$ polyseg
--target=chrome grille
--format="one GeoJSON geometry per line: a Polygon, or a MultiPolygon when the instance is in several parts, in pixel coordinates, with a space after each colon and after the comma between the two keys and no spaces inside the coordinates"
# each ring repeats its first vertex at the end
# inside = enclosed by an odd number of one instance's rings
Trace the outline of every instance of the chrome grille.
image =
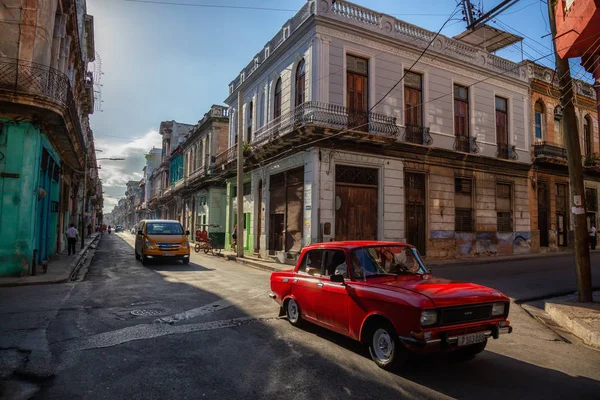
{"type": "Polygon", "coordinates": [[[491,317],[492,308],[492,304],[482,304],[478,305],[444,308],[440,310],[440,325],[449,325],[469,322],[487,319],[491,317]]]}
{"type": "Polygon", "coordinates": [[[178,250],[181,246],[181,244],[177,243],[157,243],[157,246],[159,250],[168,251],[173,251],[178,250]]]}

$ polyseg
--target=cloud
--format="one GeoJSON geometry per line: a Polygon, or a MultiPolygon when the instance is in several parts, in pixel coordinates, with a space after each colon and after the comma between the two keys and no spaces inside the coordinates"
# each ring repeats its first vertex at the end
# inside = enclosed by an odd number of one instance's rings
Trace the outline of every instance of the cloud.
{"type": "Polygon", "coordinates": [[[104,138],[95,139],[95,147],[103,151],[97,153],[97,158],[124,158],[120,161],[102,160],[98,160],[98,165],[102,166],[99,172],[105,194],[104,201],[104,213],[111,212],[114,207],[118,202],[119,198],[124,196],[126,188],[126,183],[131,180],[139,181],[142,177],[142,169],[146,164],[145,156],[152,147],[162,147],[162,139],[157,130],[148,131],[144,136],[133,137],[132,140],[124,144],[112,142],[104,138]]]}

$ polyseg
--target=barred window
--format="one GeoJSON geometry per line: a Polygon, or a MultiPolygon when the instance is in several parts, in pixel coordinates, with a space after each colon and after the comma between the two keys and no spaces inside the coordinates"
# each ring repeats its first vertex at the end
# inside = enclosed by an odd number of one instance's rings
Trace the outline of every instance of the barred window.
{"type": "Polygon", "coordinates": [[[505,183],[496,183],[496,199],[497,221],[497,232],[513,232],[512,217],[512,185],[505,183]]]}
{"type": "Polygon", "coordinates": [[[455,178],[455,232],[473,232],[474,228],[473,219],[472,201],[473,183],[471,179],[459,178],[455,178]]]}

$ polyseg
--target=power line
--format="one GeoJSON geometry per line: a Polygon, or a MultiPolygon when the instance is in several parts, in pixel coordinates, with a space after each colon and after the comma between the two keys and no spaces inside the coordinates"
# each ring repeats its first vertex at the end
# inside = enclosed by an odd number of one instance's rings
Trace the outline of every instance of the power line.
{"type": "Polygon", "coordinates": [[[425,48],[418,57],[409,68],[404,70],[404,72],[402,76],[382,98],[378,101],[371,107],[370,106],[369,112],[371,111],[385,99],[388,95],[394,91],[396,87],[400,84],[405,77],[407,73],[411,71],[412,69],[419,61],[427,51],[431,45],[435,40],[446,25],[454,16],[458,11],[459,5],[457,4],[455,8],[451,14],[429,42],[425,48]]]}

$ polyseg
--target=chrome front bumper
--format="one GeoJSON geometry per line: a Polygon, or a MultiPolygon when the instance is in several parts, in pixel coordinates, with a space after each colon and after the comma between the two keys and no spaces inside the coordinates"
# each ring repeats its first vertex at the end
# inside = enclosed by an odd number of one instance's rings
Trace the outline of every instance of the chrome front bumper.
{"type": "MultiPolygon", "coordinates": [[[[421,346],[432,346],[439,345],[443,347],[454,345],[458,342],[458,336],[448,336],[441,332],[440,337],[441,338],[425,340],[427,339],[420,339],[412,337],[406,337],[402,336],[398,338],[404,343],[421,346]]],[[[486,330],[482,332],[471,332],[474,333],[483,333],[486,338],[492,337],[497,340],[501,334],[508,334],[512,333],[512,326],[506,326],[504,327],[496,327],[490,330],[486,330]]]]}

